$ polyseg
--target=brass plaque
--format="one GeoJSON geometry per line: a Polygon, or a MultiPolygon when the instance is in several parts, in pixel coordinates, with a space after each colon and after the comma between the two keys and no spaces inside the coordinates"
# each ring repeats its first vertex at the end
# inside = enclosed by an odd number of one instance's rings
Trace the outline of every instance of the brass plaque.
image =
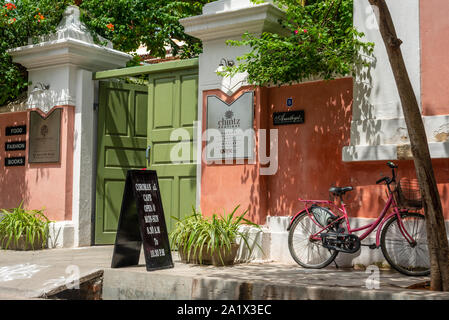
{"type": "Polygon", "coordinates": [[[56,109],[44,119],[38,112],[34,111],[30,112],[29,147],[29,154],[28,163],[52,163],[60,161],[60,137],[61,115],[61,109],[56,109]]]}

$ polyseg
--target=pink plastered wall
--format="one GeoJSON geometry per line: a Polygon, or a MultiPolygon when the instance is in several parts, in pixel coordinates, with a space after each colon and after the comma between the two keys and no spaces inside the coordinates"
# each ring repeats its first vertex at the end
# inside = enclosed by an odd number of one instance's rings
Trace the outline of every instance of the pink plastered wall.
{"type": "Polygon", "coordinates": [[[74,116],[74,106],[57,106],[62,109],[61,115],[60,158],[59,163],[28,164],[29,126],[30,111],[37,111],[44,115],[38,110],[0,114],[0,208],[10,208],[17,207],[23,200],[23,206],[27,209],[43,209],[49,219],[56,221],[71,220],[72,214],[73,150],[74,116]],[[5,136],[5,127],[16,125],[27,125],[27,135],[5,136]],[[5,151],[5,142],[26,141],[26,151],[5,151]],[[5,167],[5,157],[16,157],[25,156],[25,166],[5,167]]]}
{"type": "MultiPolygon", "coordinates": [[[[260,165],[257,159],[254,164],[249,163],[245,160],[245,164],[229,164],[223,165],[217,164],[207,165],[202,160],[201,193],[201,210],[204,215],[209,216],[214,213],[223,214],[223,212],[230,213],[239,204],[241,209],[238,213],[248,210],[246,217],[254,221],[259,221],[261,216],[261,212],[267,212],[266,183],[266,177],[260,175],[259,171],[260,165]]],[[[261,102],[267,100],[263,90],[257,89],[254,95],[254,128],[256,131],[256,137],[255,158],[258,159],[258,140],[257,129],[266,127],[268,113],[262,106],[261,102]]],[[[206,128],[207,95],[215,95],[227,103],[233,102],[245,92],[254,89],[250,87],[243,87],[236,92],[232,97],[228,96],[219,90],[211,90],[203,92],[203,134],[206,128]]],[[[205,147],[205,142],[203,142],[202,151],[205,147]]]]}
{"type": "MultiPolygon", "coordinates": [[[[386,161],[354,162],[342,162],[342,148],[350,144],[350,129],[352,114],[353,92],[352,77],[338,80],[310,82],[297,85],[256,89],[255,110],[255,129],[261,128],[278,129],[278,171],[273,175],[262,176],[259,172],[260,164],[206,165],[202,162],[201,193],[201,208],[204,214],[209,215],[214,212],[230,211],[236,204],[241,204],[242,209],[249,209],[249,218],[255,222],[264,225],[267,216],[292,216],[304,207],[297,198],[322,199],[329,199],[328,189],[331,185],[344,186],[353,186],[354,190],[347,195],[346,200],[351,217],[377,218],[386,201],[385,187],[374,184],[381,176],[391,174],[391,170],[385,165],[386,161]],[[273,112],[288,110],[305,110],[305,123],[301,124],[273,126],[273,112]],[[291,109],[287,109],[286,98],[293,98],[294,103],[291,109]]],[[[449,219],[449,159],[435,159],[433,163],[446,219],[449,219]]],[[[415,177],[415,173],[413,161],[395,161],[399,166],[399,174],[404,177],[415,177]]],[[[206,105],[205,97],[209,94],[219,94],[219,91],[203,92],[203,119],[205,119],[206,105]]],[[[221,93],[229,102],[235,100],[239,93],[230,98],[221,93]]]]}
{"type": "Polygon", "coordinates": [[[423,115],[445,115],[449,114],[449,87],[448,83],[449,67],[449,36],[449,21],[448,17],[449,9],[449,1],[445,0],[420,0],[420,28],[421,50],[421,86],[423,115]]]}

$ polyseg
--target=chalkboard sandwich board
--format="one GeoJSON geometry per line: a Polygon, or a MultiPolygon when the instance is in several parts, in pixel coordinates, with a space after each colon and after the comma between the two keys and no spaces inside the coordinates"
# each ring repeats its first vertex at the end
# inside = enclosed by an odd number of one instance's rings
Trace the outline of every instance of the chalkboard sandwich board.
{"type": "Polygon", "coordinates": [[[138,265],[142,243],[143,245],[147,271],[150,271],[174,267],[171,254],[170,247],[156,170],[129,170],[127,173],[122,203],[112,261],[111,267],[116,268],[135,265],[138,265]]]}

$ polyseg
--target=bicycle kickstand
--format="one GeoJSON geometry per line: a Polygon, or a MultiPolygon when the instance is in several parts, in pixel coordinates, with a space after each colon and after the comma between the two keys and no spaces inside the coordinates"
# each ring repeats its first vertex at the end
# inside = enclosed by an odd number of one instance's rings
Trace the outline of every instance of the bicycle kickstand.
{"type": "Polygon", "coordinates": [[[338,263],[337,265],[335,258],[334,261],[333,261],[336,267],[336,269],[339,269],[338,263]]]}

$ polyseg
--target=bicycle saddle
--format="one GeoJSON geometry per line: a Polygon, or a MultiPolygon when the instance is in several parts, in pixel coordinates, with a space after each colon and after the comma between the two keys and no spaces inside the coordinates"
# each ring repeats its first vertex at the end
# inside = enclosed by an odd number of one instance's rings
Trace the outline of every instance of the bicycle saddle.
{"type": "Polygon", "coordinates": [[[344,194],[349,191],[352,191],[353,189],[352,185],[347,187],[331,187],[329,190],[329,192],[333,193],[334,195],[339,196],[344,194]]]}

